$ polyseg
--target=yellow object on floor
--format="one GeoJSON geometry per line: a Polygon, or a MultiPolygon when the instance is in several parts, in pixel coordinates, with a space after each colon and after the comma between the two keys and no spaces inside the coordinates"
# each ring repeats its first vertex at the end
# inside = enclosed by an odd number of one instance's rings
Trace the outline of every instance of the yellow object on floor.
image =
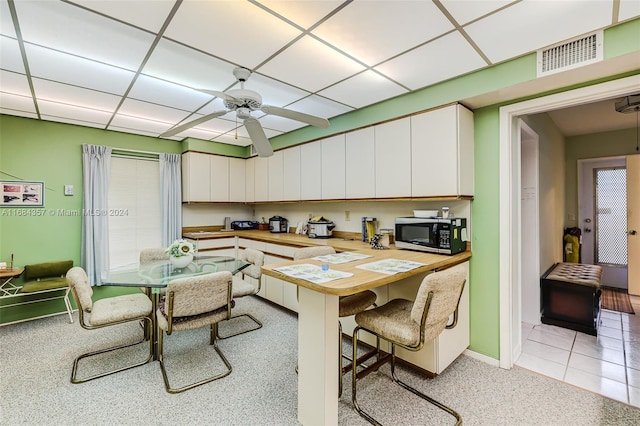
{"type": "Polygon", "coordinates": [[[579,263],[579,237],[568,234],[564,236],[565,248],[565,262],[574,263],[579,263]]]}

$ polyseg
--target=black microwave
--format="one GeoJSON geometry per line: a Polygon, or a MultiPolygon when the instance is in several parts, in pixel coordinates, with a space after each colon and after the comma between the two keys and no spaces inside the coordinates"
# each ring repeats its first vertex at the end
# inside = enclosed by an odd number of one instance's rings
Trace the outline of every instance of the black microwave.
{"type": "Polygon", "coordinates": [[[443,254],[454,254],[462,252],[466,250],[467,231],[465,218],[432,218],[398,217],[395,221],[395,244],[396,248],[415,250],[443,254]]]}

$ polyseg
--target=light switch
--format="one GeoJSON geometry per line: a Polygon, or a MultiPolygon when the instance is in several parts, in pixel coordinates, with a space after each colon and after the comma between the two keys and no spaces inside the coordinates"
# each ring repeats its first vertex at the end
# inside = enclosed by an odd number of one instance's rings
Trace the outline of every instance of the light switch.
{"type": "Polygon", "coordinates": [[[74,194],[74,189],[73,185],[64,185],[64,195],[69,196],[75,195],[74,194]]]}

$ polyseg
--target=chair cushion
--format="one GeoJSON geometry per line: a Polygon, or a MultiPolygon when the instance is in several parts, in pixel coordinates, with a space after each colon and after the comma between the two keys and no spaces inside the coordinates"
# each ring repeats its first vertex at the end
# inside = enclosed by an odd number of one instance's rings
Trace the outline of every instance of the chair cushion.
{"type": "Polygon", "coordinates": [[[377,295],[373,291],[368,290],[348,296],[341,296],[339,300],[339,317],[344,317],[354,315],[368,308],[374,304],[377,298],[377,295]]]}
{"type": "Polygon", "coordinates": [[[247,280],[242,279],[240,276],[236,275],[233,279],[232,285],[233,297],[241,297],[249,295],[252,295],[256,293],[258,289],[257,282],[255,284],[247,280]]]}
{"type": "Polygon", "coordinates": [[[405,299],[395,299],[379,307],[361,312],[356,314],[355,319],[356,323],[362,327],[374,333],[384,336],[384,338],[405,346],[414,347],[418,346],[420,342],[420,324],[414,322],[411,318],[411,311],[413,306],[413,302],[405,299]]]}
{"type": "Polygon", "coordinates": [[[66,278],[59,278],[43,279],[44,280],[31,281],[24,284],[20,292],[25,293],[42,291],[43,290],[49,290],[59,288],[65,288],[69,286],[66,278]]]}
{"type": "Polygon", "coordinates": [[[92,325],[97,326],[125,320],[129,320],[150,315],[152,311],[152,302],[145,294],[139,293],[134,294],[124,295],[101,299],[93,303],[93,307],[88,322],[92,325]]]}

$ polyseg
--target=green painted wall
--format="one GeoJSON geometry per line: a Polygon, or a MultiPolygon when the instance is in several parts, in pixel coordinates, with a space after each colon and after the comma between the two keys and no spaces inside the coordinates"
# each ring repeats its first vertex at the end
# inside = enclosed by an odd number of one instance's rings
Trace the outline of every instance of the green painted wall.
{"type": "MultiPolygon", "coordinates": [[[[45,182],[45,208],[0,208],[0,260],[8,260],[13,253],[16,265],[70,259],[78,266],[80,262],[82,192],[82,144],[108,145],[113,147],[156,152],[182,153],[182,143],[173,141],[71,125],[0,115],[0,178],[4,180],[32,180],[45,182]],[[75,196],[65,196],[62,190],[67,183],[74,186],[75,196]]],[[[64,310],[63,301],[54,301],[0,309],[0,323],[64,310]]],[[[22,300],[14,298],[0,301],[0,306],[22,300]]]]}

